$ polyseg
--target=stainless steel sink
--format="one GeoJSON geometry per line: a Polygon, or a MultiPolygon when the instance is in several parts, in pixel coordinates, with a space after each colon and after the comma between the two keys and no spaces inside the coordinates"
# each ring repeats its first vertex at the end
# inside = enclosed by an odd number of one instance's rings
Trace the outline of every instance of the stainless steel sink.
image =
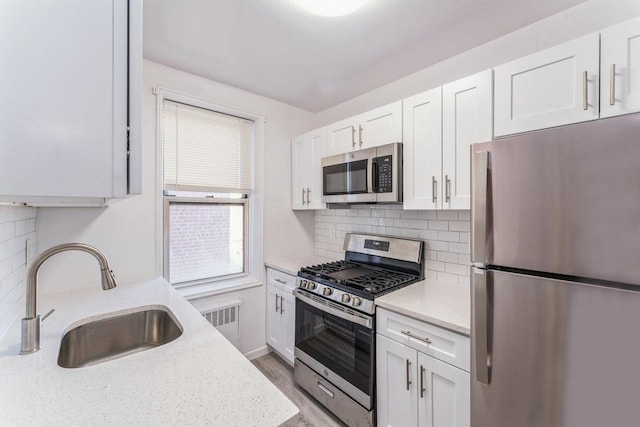
{"type": "Polygon", "coordinates": [[[146,307],[139,311],[117,315],[89,322],[73,328],[64,334],[61,342],[58,359],[58,365],[65,368],[76,368],[94,365],[110,360],[157,347],[168,343],[178,338],[183,332],[182,328],[171,311],[165,307],[155,306],[151,308],[146,307]]]}

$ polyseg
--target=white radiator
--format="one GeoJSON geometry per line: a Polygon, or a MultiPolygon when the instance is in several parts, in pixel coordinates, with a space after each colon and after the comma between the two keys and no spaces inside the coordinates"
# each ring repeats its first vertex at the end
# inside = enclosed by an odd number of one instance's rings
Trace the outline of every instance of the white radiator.
{"type": "Polygon", "coordinates": [[[208,321],[237,348],[239,347],[240,319],[240,310],[241,300],[232,300],[234,301],[225,302],[210,308],[205,312],[200,312],[204,317],[208,321]]]}

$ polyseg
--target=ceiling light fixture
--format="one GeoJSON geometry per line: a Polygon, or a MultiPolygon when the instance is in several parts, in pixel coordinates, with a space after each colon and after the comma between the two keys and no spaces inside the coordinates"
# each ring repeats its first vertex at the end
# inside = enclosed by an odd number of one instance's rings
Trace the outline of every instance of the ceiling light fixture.
{"type": "Polygon", "coordinates": [[[367,0],[295,0],[295,2],[308,11],[317,15],[328,17],[335,17],[347,15],[361,8],[367,0]]]}

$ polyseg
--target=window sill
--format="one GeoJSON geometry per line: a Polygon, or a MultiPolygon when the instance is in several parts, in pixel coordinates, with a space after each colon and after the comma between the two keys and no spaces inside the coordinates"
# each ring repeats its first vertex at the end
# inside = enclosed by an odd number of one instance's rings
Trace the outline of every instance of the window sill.
{"type": "Polygon", "coordinates": [[[201,283],[195,285],[187,286],[179,288],[175,288],[177,292],[187,300],[193,300],[201,298],[224,294],[236,291],[262,286],[263,283],[250,276],[242,276],[244,277],[230,279],[221,281],[213,281],[201,283]]]}

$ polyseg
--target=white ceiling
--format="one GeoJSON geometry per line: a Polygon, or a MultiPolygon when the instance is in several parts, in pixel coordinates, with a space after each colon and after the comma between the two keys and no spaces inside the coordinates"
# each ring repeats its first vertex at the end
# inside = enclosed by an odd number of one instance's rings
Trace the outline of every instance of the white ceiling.
{"type": "Polygon", "coordinates": [[[314,112],[323,110],[548,16],[580,3],[585,0],[369,0],[362,9],[348,16],[333,18],[315,16],[299,8],[290,0],[146,0],[144,4],[144,56],[151,60],[314,112]]]}

